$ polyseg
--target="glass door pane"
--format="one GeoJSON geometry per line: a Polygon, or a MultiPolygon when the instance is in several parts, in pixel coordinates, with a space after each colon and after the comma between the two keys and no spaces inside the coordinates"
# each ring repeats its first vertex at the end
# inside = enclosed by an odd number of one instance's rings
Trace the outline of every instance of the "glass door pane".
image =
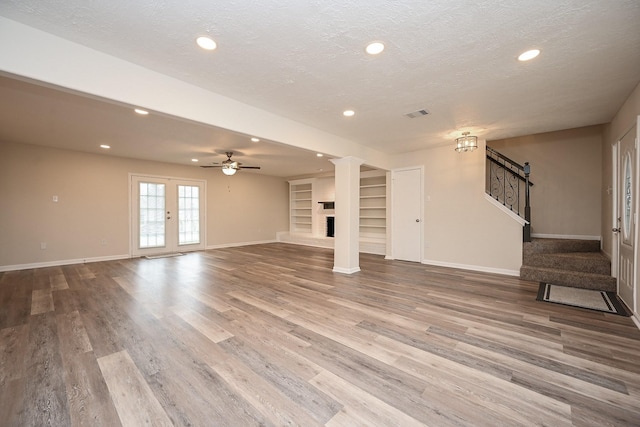
{"type": "Polygon", "coordinates": [[[152,183],[146,182],[139,182],[139,243],[138,248],[156,248],[165,246],[165,231],[166,227],[165,220],[166,199],[165,190],[165,184],[152,183]]]}
{"type": "Polygon", "coordinates": [[[178,216],[179,224],[178,245],[196,244],[200,244],[200,209],[199,186],[183,185],[178,185],[178,216]]]}

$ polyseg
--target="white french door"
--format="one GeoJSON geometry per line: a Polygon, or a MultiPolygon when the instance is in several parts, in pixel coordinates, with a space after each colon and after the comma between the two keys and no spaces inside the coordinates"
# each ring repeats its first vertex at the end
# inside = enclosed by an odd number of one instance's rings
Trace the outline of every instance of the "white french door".
{"type": "Polygon", "coordinates": [[[618,293],[621,298],[635,313],[638,309],[635,304],[634,290],[637,246],[636,235],[637,203],[635,199],[638,193],[636,188],[637,183],[636,156],[636,125],[618,142],[617,156],[618,160],[617,165],[618,178],[617,183],[617,228],[613,228],[618,234],[618,267],[617,271],[618,283],[618,293]]]}
{"type": "Polygon", "coordinates": [[[205,246],[205,181],[136,175],[130,175],[131,189],[131,254],[135,256],[158,255],[197,250],[203,250],[205,246]]]}

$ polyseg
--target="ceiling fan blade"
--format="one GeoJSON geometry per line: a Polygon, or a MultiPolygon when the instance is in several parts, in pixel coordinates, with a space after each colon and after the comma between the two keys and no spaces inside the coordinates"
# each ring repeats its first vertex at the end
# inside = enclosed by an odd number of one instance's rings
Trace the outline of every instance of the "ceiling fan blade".
{"type": "MultiPolygon", "coordinates": [[[[220,164],[204,165],[199,167],[206,168],[222,168],[224,173],[229,172],[225,170],[228,169],[239,170],[244,169],[253,169],[258,170],[262,168],[258,166],[242,166],[242,163],[231,159],[233,152],[226,152],[227,159],[220,164]]],[[[232,174],[227,174],[230,175],[232,174]]]]}

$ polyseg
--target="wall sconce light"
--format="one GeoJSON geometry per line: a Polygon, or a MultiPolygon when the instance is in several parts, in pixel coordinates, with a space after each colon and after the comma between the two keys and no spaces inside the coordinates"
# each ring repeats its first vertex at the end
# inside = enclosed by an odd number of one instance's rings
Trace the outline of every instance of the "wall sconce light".
{"type": "Polygon", "coordinates": [[[460,152],[473,151],[478,148],[477,140],[477,136],[470,136],[470,132],[462,132],[463,137],[456,138],[455,143],[456,141],[456,146],[455,151],[460,152]]]}

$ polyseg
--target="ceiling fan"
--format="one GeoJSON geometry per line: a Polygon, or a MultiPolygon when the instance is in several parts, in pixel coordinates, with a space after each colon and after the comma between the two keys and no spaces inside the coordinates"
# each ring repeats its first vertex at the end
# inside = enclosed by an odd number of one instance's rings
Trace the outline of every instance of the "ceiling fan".
{"type": "Polygon", "coordinates": [[[231,159],[233,152],[226,152],[227,160],[223,161],[220,165],[210,165],[200,166],[203,168],[213,168],[218,167],[222,168],[222,172],[226,175],[230,176],[235,174],[237,170],[246,169],[260,169],[260,166],[240,166],[243,164],[238,162],[231,159]]]}

